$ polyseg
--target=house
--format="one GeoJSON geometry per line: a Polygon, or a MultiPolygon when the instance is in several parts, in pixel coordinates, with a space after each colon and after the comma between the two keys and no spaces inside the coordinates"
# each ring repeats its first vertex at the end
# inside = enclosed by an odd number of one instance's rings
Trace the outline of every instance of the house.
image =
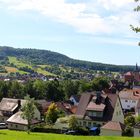
{"type": "MultiPolygon", "coordinates": [[[[20,111],[18,112],[13,115],[7,120],[8,128],[8,129],[13,130],[27,130],[28,128],[28,121],[22,117],[22,112],[20,111]]],[[[31,127],[33,127],[37,124],[40,123],[39,116],[38,112],[36,112],[34,118],[33,118],[31,123],[31,127]]]]}
{"type": "Polygon", "coordinates": [[[139,99],[136,107],[135,108],[135,115],[138,116],[140,115],[140,99],[139,99]]]}
{"type": "Polygon", "coordinates": [[[138,66],[137,63],[134,71],[130,71],[124,74],[124,78],[125,82],[140,82],[140,75],[138,66]]]}
{"type": "Polygon", "coordinates": [[[124,117],[120,101],[119,96],[116,94],[107,94],[100,92],[89,92],[91,93],[86,93],[82,94],[76,113],[76,117],[78,118],[78,122],[80,126],[88,127],[90,128],[94,126],[101,126],[105,124],[109,121],[114,121],[124,123],[124,117]]]}
{"type": "Polygon", "coordinates": [[[124,124],[120,123],[121,122],[110,121],[108,122],[104,125],[101,127],[101,131],[100,135],[107,136],[122,136],[123,131],[125,128],[124,124]]]}
{"type": "Polygon", "coordinates": [[[123,90],[119,92],[119,95],[123,110],[126,111],[131,111],[129,110],[134,111],[137,106],[138,102],[140,98],[140,90],[123,90]]]}
{"type": "Polygon", "coordinates": [[[0,103],[0,122],[6,122],[6,120],[18,111],[21,105],[21,101],[17,99],[5,98],[3,98],[0,103]]]}
{"type": "MultiPolygon", "coordinates": [[[[0,122],[5,122],[12,116],[19,111],[20,111],[21,107],[25,104],[26,100],[20,99],[5,98],[3,98],[0,103],[0,122]]],[[[40,113],[38,109],[37,108],[35,109],[36,119],[40,120],[41,119],[40,117],[40,113]]]]}
{"type": "Polygon", "coordinates": [[[76,107],[79,103],[80,99],[80,95],[72,95],[69,100],[74,104],[72,105],[76,105],[76,107]]]}
{"type": "Polygon", "coordinates": [[[134,126],[134,137],[140,137],[140,122],[138,123],[134,126]]]}

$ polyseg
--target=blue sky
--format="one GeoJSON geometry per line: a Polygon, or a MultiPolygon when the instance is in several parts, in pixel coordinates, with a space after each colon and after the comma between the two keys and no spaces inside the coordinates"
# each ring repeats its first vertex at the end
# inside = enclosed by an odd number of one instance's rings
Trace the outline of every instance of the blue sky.
{"type": "Polygon", "coordinates": [[[139,17],[138,13],[132,11],[136,5],[133,0],[0,0],[0,46],[12,46],[18,48],[33,48],[44,49],[59,52],[73,58],[97,62],[125,65],[135,65],[136,61],[140,65],[140,47],[137,45],[140,37],[140,35],[133,32],[130,28],[129,24],[138,25],[139,17]]]}

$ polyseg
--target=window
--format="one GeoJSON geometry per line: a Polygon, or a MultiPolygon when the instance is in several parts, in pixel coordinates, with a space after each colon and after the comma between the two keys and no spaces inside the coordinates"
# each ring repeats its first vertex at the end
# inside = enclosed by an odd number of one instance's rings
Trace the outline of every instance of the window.
{"type": "Polygon", "coordinates": [[[125,102],[128,102],[128,100],[125,100],[125,102]]]}
{"type": "Polygon", "coordinates": [[[82,122],[80,121],[79,120],[79,125],[82,126],[82,122]]]}
{"type": "Polygon", "coordinates": [[[133,100],[132,103],[136,103],[137,102],[133,100]]]}
{"type": "Polygon", "coordinates": [[[88,127],[91,127],[91,122],[88,122],[88,127]]]}
{"type": "Polygon", "coordinates": [[[83,126],[86,126],[86,121],[84,121],[83,124],[83,126]]]}
{"type": "Polygon", "coordinates": [[[127,105],[127,108],[130,108],[130,105],[127,105]]]}
{"type": "Polygon", "coordinates": [[[116,113],[117,117],[118,115],[118,110],[116,113]]]}
{"type": "Polygon", "coordinates": [[[18,125],[15,125],[16,128],[18,128],[18,125]]]}
{"type": "Polygon", "coordinates": [[[139,133],[140,135],[140,131],[139,129],[139,133]]]}

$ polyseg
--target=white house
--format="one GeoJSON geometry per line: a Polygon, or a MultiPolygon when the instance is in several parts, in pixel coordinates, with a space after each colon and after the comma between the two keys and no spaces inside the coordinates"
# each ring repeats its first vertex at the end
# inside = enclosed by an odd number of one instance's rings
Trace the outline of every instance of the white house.
{"type": "Polygon", "coordinates": [[[134,109],[138,106],[137,105],[140,98],[140,90],[122,90],[124,91],[120,91],[119,94],[120,99],[122,106],[123,110],[129,110],[134,109]]]}
{"type": "Polygon", "coordinates": [[[134,127],[134,137],[140,137],[140,123],[137,123],[134,127]]]}
{"type": "Polygon", "coordinates": [[[107,94],[96,92],[98,93],[92,92],[90,93],[86,93],[82,94],[78,107],[76,113],[77,119],[78,117],[78,122],[80,126],[88,127],[90,128],[96,126],[102,126],[106,124],[107,122],[112,121],[124,123],[124,116],[121,105],[120,100],[117,94],[107,94]]]}

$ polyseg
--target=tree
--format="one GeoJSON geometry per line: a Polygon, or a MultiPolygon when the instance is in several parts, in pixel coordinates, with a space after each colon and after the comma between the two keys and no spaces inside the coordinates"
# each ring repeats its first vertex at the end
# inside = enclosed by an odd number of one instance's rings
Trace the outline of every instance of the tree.
{"type": "Polygon", "coordinates": [[[63,81],[62,85],[63,83],[63,89],[66,99],[69,99],[71,95],[75,95],[78,94],[79,84],[77,81],[68,80],[64,80],[66,81],[63,81]]]}
{"type": "Polygon", "coordinates": [[[26,101],[22,108],[22,113],[23,111],[22,116],[23,118],[27,120],[28,124],[27,127],[27,131],[29,135],[31,128],[32,120],[34,117],[34,112],[36,107],[35,104],[34,98],[30,98],[30,96],[28,95],[24,97],[26,98],[25,99],[26,101]]]}
{"type": "Polygon", "coordinates": [[[99,77],[95,78],[92,82],[92,86],[93,90],[100,91],[106,88],[109,88],[109,84],[107,83],[109,83],[107,78],[103,77],[99,77]]]}
{"type": "Polygon", "coordinates": [[[54,124],[59,116],[59,111],[56,104],[54,103],[52,103],[49,107],[46,113],[46,122],[50,125],[54,124]]]}
{"type": "Polygon", "coordinates": [[[62,101],[64,98],[63,89],[62,91],[62,86],[60,85],[58,80],[53,80],[55,81],[50,81],[46,83],[46,96],[48,100],[57,101],[62,101]]]}
{"type": "Polygon", "coordinates": [[[126,126],[130,126],[131,127],[135,125],[135,117],[131,115],[129,116],[127,116],[124,121],[126,126]]]}
{"type": "MultiPolygon", "coordinates": [[[[134,10],[134,11],[139,12],[140,12],[140,0],[136,0],[134,1],[138,3],[138,5],[134,10]]],[[[139,33],[140,31],[140,27],[136,26],[138,27],[134,27],[133,25],[130,25],[133,31],[136,31],[134,32],[139,33]]],[[[139,45],[140,47],[140,43],[139,41],[139,45]]]]}
{"type": "Polygon", "coordinates": [[[78,127],[78,122],[76,117],[72,115],[71,117],[70,115],[70,118],[68,122],[69,124],[69,128],[73,130],[76,130],[78,127]]]}

